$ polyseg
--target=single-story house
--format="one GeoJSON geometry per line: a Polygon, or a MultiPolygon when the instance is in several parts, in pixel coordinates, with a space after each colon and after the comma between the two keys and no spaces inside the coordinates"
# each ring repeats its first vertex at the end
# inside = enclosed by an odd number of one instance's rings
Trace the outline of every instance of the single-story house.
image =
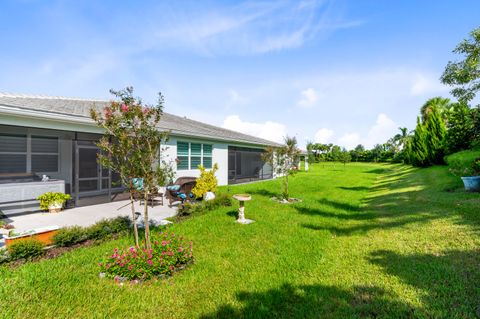
{"type": "MultiPolygon", "coordinates": [[[[32,205],[32,199],[45,191],[60,190],[72,195],[76,205],[81,205],[82,199],[102,196],[110,200],[114,194],[119,192],[116,173],[103,168],[97,162],[96,157],[99,150],[95,145],[102,132],[89,117],[89,110],[93,107],[102,109],[111,102],[104,100],[92,100],[58,97],[5,94],[0,94],[0,211],[3,205],[12,206],[15,201],[25,201],[22,208],[32,205]],[[45,175],[50,178],[49,182],[38,181],[38,177],[45,175]]],[[[224,185],[272,178],[274,174],[272,168],[261,160],[261,155],[268,146],[281,146],[274,142],[170,114],[164,113],[158,129],[170,131],[170,138],[164,147],[164,158],[172,163],[176,171],[176,177],[187,176],[199,176],[198,164],[202,164],[207,168],[211,168],[214,162],[220,167],[216,174],[220,185],[224,185]]]]}

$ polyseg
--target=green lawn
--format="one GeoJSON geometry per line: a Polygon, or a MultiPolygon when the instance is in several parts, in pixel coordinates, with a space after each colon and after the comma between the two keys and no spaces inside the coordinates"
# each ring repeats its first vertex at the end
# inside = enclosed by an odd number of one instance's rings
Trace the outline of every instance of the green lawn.
{"type": "Polygon", "coordinates": [[[258,221],[250,225],[235,224],[235,207],[222,209],[194,218],[172,227],[176,233],[180,233],[193,240],[196,264],[171,278],[138,286],[118,286],[107,280],[98,279],[97,262],[115,246],[129,244],[127,238],[67,253],[57,259],[28,264],[14,270],[0,268],[0,315],[5,318],[102,317],[147,318],[353,318],[376,317],[474,318],[480,314],[480,195],[463,193],[460,180],[450,175],[445,167],[418,169],[397,165],[365,164],[352,163],[346,166],[314,165],[309,173],[299,173],[292,181],[291,196],[303,198],[303,203],[288,205],[272,202],[269,198],[279,191],[280,180],[223,188],[230,193],[249,192],[254,199],[246,205],[246,217],[258,221]]]}

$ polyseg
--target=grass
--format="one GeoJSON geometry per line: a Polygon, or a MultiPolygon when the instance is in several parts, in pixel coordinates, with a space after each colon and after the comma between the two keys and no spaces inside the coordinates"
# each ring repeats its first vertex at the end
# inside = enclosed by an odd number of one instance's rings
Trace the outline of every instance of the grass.
{"type": "Polygon", "coordinates": [[[303,198],[302,203],[288,205],[272,202],[269,198],[279,192],[280,180],[222,188],[225,193],[251,193],[254,199],[246,204],[246,217],[257,221],[252,225],[235,224],[235,207],[219,209],[173,226],[173,230],[193,240],[196,264],[169,279],[138,286],[118,286],[109,281],[98,279],[97,262],[116,246],[129,244],[132,240],[125,238],[70,252],[56,259],[27,264],[14,270],[0,268],[0,316],[6,318],[43,318],[60,317],[101,318],[105,317],[152,318],[358,318],[372,317],[397,318],[474,318],[480,315],[480,195],[464,193],[460,180],[449,174],[446,167],[419,169],[398,165],[353,163],[346,166],[313,165],[310,172],[298,174],[291,182],[291,196],[303,198]]]}

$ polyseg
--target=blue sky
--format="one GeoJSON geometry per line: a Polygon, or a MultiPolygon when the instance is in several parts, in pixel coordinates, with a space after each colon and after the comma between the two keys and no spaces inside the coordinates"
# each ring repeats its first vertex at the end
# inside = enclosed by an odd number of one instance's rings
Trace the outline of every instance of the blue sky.
{"type": "Polygon", "coordinates": [[[440,95],[449,97],[449,89],[438,80],[447,62],[456,58],[450,51],[473,29],[479,26],[480,1],[353,0],[349,1],[141,1],[7,1],[0,2],[0,91],[8,92],[91,98],[110,98],[108,90],[133,85],[138,95],[148,102],[154,103],[158,90],[167,98],[165,111],[277,141],[287,134],[296,136],[303,147],[306,141],[333,142],[350,148],[360,143],[370,147],[387,139],[396,133],[399,126],[414,127],[419,108],[426,99],[440,95]]]}

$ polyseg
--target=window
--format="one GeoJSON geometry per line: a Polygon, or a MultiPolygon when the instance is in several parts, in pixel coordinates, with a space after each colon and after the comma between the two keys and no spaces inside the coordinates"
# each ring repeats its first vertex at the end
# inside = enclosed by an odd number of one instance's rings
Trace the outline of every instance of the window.
{"type": "Polygon", "coordinates": [[[206,144],[185,142],[177,141],[177,169],[182,170],[197,169],[199,165],[203,165],[205,168],[210,169],[212,168],[212,145],[206,144]]]}
{"type": "Polygon", "coordinates": [[[177,165],[177,169],[180,170],[188,170],[189,168],[189,143],[185,142],[177,142],[177,158],[178,160],[177,165]]]}
{"type": "Polygon", "coordinates": [[[59,159],[58,150],[58,137],[49,137],[31,135],[31,168],[32,172],[58,172],[58,163],[59,159]]]}
{"type": "Polygon", "coordinates": [[[27,135],[0,134],[0,173],[27,173],[27,135]]]}
{"type": "Polygon", "coordinates": [[[0,133],[0,173],[8,173],[51,172],[59,172],[59,141],[58,137],[53,137],[39,136],[27,134],[10,134],[0,133]]]}
{"type": "Polygon", "coordinates": [[[203,166],[208,169],[211,169],[212,167],[212,145],[204,144],[203,145],[203,166]]]}

